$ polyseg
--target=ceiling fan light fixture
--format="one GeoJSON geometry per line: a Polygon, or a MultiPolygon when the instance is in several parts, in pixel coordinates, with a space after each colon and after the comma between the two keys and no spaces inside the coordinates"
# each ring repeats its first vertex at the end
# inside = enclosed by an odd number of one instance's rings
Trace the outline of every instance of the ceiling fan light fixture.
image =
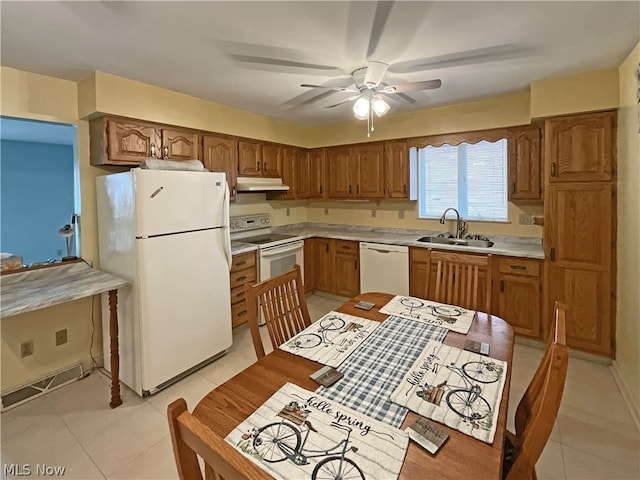
{"type": "Polygon", "coordinates": [[[368,118],[370,105],[369,104],[369,98],[364,95],[360,95],[353,105],[353,110],[355,117],[361,120],[365,120],[368,118]]]}
{"type": "Polygon", "coordinates": [[[390,109],[389,104],[380,97],[376,95],[371,101],[371,105],[373,110],[379,118],[387,113],[390,109]]]}

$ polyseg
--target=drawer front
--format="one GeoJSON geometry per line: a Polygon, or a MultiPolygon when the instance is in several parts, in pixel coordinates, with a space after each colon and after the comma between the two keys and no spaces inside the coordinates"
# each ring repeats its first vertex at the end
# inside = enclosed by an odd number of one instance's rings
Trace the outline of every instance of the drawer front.
{"type": "Polygon", "coordinates": [[[499,272],[516,275],[523,275],[539,277],[540,273],[540,264],[537,260],[532,260],[512,258],[501,258],[499,261],[499,272]]]}
{"type": "Polygon", "coordinates": [[[232,305],[231,309],[232,321],[232,327],[235,327],[246,322],[248,319],[248,311],[246,301],[245,301],[232,305]]]}
{"type": "Polygon", "coordinates": [[[428,248],[412,247],[410,249],[410,261],[421,262],[425,263],[429,262],[430,256],[430,252],[428,248]]]}
{"type": "Polygon", "coordinates": [[[355,255],[359,255],[359,243],[354,241],[336,240],[335,243],[335,249],[336,253],[342,253],[355,255]]]}
{"type": "Polygon", "coordinates": [[[245,297],[245,284],[241,285],[231,289],[231,304],[233,305],[239,302],[244,301],[245,297]]]}
{"type": "Polygon", "coordinates": [[[256,272],[255,268],[249,268],[236,271],[232,271],[230,274],[230,288],[233,289],[236,287],[244,285],[246,283],[255,283],[256,279],[256,272]]]}
{"type": "Polygon", "coordinates": [[[233,254],[232,261],[231,271],[250,267],[256,265],[256,257],[255,252],[250,252],[242,254],[234,255],[233,254]]]}

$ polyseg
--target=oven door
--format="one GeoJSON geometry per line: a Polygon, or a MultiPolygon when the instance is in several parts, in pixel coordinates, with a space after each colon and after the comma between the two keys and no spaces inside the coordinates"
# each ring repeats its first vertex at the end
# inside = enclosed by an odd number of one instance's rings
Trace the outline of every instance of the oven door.
{"type": "Polygon", "coordinates": [[[260,270],[259,268],[260,281],[264,281],[291,270],[295,264],[300,264],[301,272],[304,273],[304,241],[300,240],[282,245],[260,249],[259,254],[260,270]]]}

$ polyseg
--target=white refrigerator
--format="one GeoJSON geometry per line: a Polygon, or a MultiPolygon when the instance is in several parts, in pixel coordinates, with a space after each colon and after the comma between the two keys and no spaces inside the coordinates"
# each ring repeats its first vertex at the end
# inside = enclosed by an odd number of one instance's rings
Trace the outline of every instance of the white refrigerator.
{"type": "MultiPolygon", "coordinates": [[[[100,269],[127,279],[132,285],[118,292],[118,315],[120,346],[120,379],[143,397],[154,393],[226,351],[232,343],[229,272],[232,260],[229,233],[229,196],[224,173],[181,171],[149,170],[136,168],[126,172],[97,177],[97,193],[100,269]]],[[[105,367],[109,368],[108,302],[102,297],[105,367]]]]}

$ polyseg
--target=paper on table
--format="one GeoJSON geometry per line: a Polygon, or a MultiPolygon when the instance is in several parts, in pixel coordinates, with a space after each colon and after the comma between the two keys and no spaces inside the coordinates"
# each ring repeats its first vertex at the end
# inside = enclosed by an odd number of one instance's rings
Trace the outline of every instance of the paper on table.
{"type": "Polygon", "coordinates": [[[465,334],[469,331],[472,322],[475,316],[475,311],[465,309],[459,306],[444,304],[415,297],[401,296],[396,296],[381,309],[380,312],[394,316],[417,321],[440,327],[465,334]]]}

